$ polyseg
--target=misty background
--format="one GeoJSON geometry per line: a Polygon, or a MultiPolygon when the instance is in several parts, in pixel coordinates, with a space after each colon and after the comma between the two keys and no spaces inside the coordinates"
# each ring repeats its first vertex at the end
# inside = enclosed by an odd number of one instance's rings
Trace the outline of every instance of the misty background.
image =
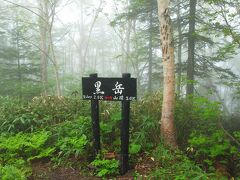
{"type": "MultiPolygon", "coordinates": [[[[99,77],[121,77],[122,73],[128,72],[138,80],[138,95],[140,99],[143,94],[161,90],[163,78],[157,8],[157,1],[111,0],[44,0],[40,1],[32,0],[0,0],[0,65],[0,96],[17,96],[24,99],[29,99],[41,95],[72,96],[73,92],[81,94],[81,77],[97,72],[99,77]]],[[[186,84],[191,83],[194,87],[194,93],[222,102],[222,108],[227,115],[239,113],[239,85],[239,70],[240,66],[239,59],[239,36],[240,32],[239,15],[239,3],[225,5],[217,4],[201,5],[200,1],[196,7],[194,67],[192,67],[195,77],[193,81],[187,80],[187,72],[189,68],[187,64],[188,56],[188,37],[189,21],[187,1],[179,0],[172,4],[171,11],[175,48],[176,76],[176,92],[180,98],[186,96],[186,84]]]]}

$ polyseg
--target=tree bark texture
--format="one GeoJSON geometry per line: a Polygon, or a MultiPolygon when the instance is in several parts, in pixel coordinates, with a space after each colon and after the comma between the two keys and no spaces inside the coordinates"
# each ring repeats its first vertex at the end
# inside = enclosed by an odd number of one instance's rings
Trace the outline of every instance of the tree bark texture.
{"type": "Polygon", "coordinates": [[[179,97],[181,94],[181,88],[182,76],[181,78],[182,74],[182,58],[181,60],[182,54],[182,32],[181,19],[181,15],[180,15],[181,13],[180,0],[178,0],[177,15],[177,21],[178,37],[178,44],[177,57],[178,61],[177,74],[177,81],[178,79],[177,88],[177,93],[179,97]]]}
{"type": "Polygon", "coordinates": [[[189,21],[189,25],[188,42],[188,52],[187,69],[187,81],[186,95],[190,95],[194,93],[194,85],[193,83],[194,79],[194,75],[195,57],[195,37],[195,33],[196,13],[196,6],[197,0],[190,0],[190,6],[189,21]]]}
{"type": "Polygon", "coordinates": [[[174,50],[173,37],[171,27],[171,21],[168,8],[169,4],[169,0],[158,0],[158,10],[160,25],[160,37],[162,53],[163,69],[164,77],[163,88],[164,86],[163,93],[162,115],[161,120],[161,134],[165,143],[166,144],[171,146],[172,147],[177,147],[175,135],[174,118],[175,90],[175,74],[174,69],[175,71],[174,62],[174,50]]]}

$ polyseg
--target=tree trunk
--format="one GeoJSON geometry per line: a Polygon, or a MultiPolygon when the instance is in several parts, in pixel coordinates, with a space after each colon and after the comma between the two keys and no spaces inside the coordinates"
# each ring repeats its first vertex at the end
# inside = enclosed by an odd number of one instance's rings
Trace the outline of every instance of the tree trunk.
{"type": "Polygon", "coordinates": [[[131,43],[130,38],[131,34],[132,20],[128,19],[130,20],[127,20],[127,24],[126,35],[126,51],[125,55],[126,54],[125,58],[126,58],[124,62],[123,61],[124,65],[124,73],[127,73],[129,70],[129,60],[130,56],[129,58],[130,52],[130,41],[131,43]]]}
{"type": "Polygon", "coordinates": [[[196,14],[195,16],[196,10],[196,6],[197,0],[190,0],[190,7],[189,22],[189,26],[188,43],[188,52],[187,69],[187,81],[186,95],[190,95],[194,93],[194,83],[193,85],[194,79],[194,75],[195,57],[194,58],[195,50],[195,26],[196,14]]]}
{"type": "Polygon", "coordinates": [[[179,39],[178,44],[177,56],[178,61],[177,76],[178,76],[177,79],[178,80],[177,87],[177,93],[179,97],[181,94],[181,82],[182,76],[181,78],[182,70],[182,62],[181,58],[182,54],[182,36],[181,17],[180,13],[181,15],[180,6],[180,0],[178,0],[177,15],[177,26],[179,39]]]}
{"type": "Polygon", "coordinates": [[[80,38],[79,51],[78,49],[79,53],[79,68],[80,76],[81,78],[84,74],[85,70],[85,61],[83,56],[84,52],[84,44],[85,40],[84,31],[84,18],[83,5],[83,1],[80,1],[81,5],[80,3],[80,12],[81,10],[80,17],[80,28],[79,32],[80,38]]]}
{"type": "Polygon", "coordinates": [[[163,69],[164,76],[163,93],[162,115],[161,120],[161,134],[164,140],[165,144],[169,145],[174,148],[177,147],[176,138],[175,138],[174,115],[174,111],[175,97],[174,99],[175,91],[175,74],[174,69],[175,71],[174,62],[174,50],[173,37],[171,27],[171,21],[168,8],[169,4],[169,0],[158,0],[158,10],[160,25],[160,37],[162,53],[163,69]]]}
{"type": "MultiPolygon", "coordinates": [[[[130,62],[129,64],[130,58],[130,52],[131,46],[130,48],[131,38],[132,23],[132,19],[131,18],[126,20],[127,21],[126,26],[123,27],[124,31],[124,34],[122,44],[123,42],[122,47],[122,54],[123,52],[122,63],[121,61],[122,65],[122,69],[121,72],[123,73],[127,73],[129,70],[130,62]]],[[[125,3],[126,8],[130,6],[130,0],[126,0],[125,3]]],[[[129,7],[127,13],[130,13],[130,10],[129,7]]]]}
{"type": "Polygon", "coordinates": [[[152,90],[152,62],[153,60],[152,55],[153,47],[152,49],[153,40],[152,33],[153,29],[152,31],[153,25],[153,0],[151,0],[151,5],[150,5],[151,7],[149,21],[150,21],[149,30],[149,59],[148,74],[148,91],[151,92],[152,90]]]}
{"type": "Polygon", "coordinates": [[[92,33],[93,30],[96,22],[98,18],[101,11],[102,5],[103,4],[103,0],[100,0],[98,8],[96,11],[96,13],[93,19],[93,21],[90,27],[88,37],[87,37],[85,50],[83,54],[83,62],[82,60],[83,66],[83,72],[84,74],[85,65],[86,67],[87,58],[88,50],[90,42],[90,40],[92,33]]]}
{"type": "Polygon", "coordinates": [[[47,8],[47,12],[46,10],[47,15],[47,19],[46,24],[47,22],[48,42],[48,46],[49,50],[51,53],[51,59],[53,66],[55,77],[56,86],[56,90],[55,94],[59,97],[61,96],[61,88],[60,84],[59,69],[57,59],[56,59],[54,47],[52,35],[52,31],[54,20],[56,14],[55,12],[57,4],[57,1],[54,1],[53,4],[49,4],[51,3],[47,0],[45,0],[45,5],[47,8]],[[50,16],[48,12],[48,7],[50,6],[50,16]]]}
{"type": "Polygon", "coordinates": [[[19,28],[18,24],[18,20],[16,17],[16,32],[17,30],[16,36],[17,56],[17,61],[18,69],[17,67],[18,71],[18,78],[19,88],[18,86],[19,90],[19,96],[22,100],[23,93],[22,95],[22,76],[21,65],[20,52],[19,37],[19,31],[18,27],[19,28]]]}
{"type": "Polygon", "coordinates": [[[41,53],[40,58],[40,65],[41,63],[40,69],[41,75],[42,91],[42,95],[46,96],[47,94],[47,86],[48,82],[47,69],[47,56],[48,52],[47,47],[47,22],[46,22],[48,18],[47,16],[48,12],[48,9],[46,5],[46,2],[40,1],[39,0],[40,13],[39,20],[40,38],[41,53]]]}
{"type": "Polygon", "coordinates": [[[50,40],[50,46],[52,57],[53,64],[55,76],[56,88],[56,94],[59,98],[61,95],[61,91],[60,80],[59,73],[59,69],[57,61],[55,54],[54,47],[53,43],[52,36],[51,32],[49,32],[50,38],[49,36],[50,40]]]}

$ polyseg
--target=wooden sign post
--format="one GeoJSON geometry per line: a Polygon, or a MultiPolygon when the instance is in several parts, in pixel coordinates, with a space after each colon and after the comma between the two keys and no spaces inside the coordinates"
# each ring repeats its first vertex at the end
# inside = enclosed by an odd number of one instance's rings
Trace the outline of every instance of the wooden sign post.
{"type": "Polygon", "coordinates": [[[95,156],[99,153],[100,147],[100,137],[99,114],[99,100],[112,101],[122,101],[121,126],[121,137],[120,172],[121,174],[125,174],[128,170],[128,160],[129,154],[128,156],[129,144],[129,128],[130,106],[130,101],[137,100],[136,91],[136,79],[131,77],[130,73],[124,73],[121,78],[98,78],[96,74],[91,74],[90,77],[83,77],[82,80],[83,99],[87,100],[91,100],[91,114],[92,120],[93,138],[93,145],[95,156]]]}
{"type": "MultiPolygon", "coordinates": [[[[121,123],[121,144],[120,167],[120,172],[121,174],[125,174],[128,170],[129,169],[128,165],[128,161],[129,155],[128,157],[129,143],[129,125],[130,105],[130,101],[123,100],[122,102],[121,123]]],[[[130,78],[130,74],[124,74],[121,76],[125,79],[126,79],[130,78]]]]}
{"type": "MultiPolygon", "coordinates": [[[[96,156],[99,152],[101,146],[100,145],[100,132],[99,115],[99,103],[97,99],[92,99],[91,102],[91,113],[92,123],[93,139],[94,156],[96,157],[96,156]]],[[[93,81],[95,81],[97,77],[97,74],[91,74],[90,77],[93,81]]]]}

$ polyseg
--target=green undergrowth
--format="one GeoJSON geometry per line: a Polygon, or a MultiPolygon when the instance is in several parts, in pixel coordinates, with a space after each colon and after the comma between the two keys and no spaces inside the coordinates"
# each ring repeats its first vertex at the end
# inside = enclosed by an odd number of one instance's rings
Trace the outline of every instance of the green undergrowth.
{"type": "Polygon", "coordinates": [[[86,101],[82,101],[78,98],[74,98],[62,97],[60,98],[52,96],[48,96],[46,97],[34,97],[31,101],[25,102],[15,98],[5,97],[0,97],[0,132],[7,132],[11,133],[22,132],[32,132],[37,131],[40,129],[44,129],[47,127],[53,126],[62,122],[74,120],[80,116],[89,116],[89,103],[86,101]]]}
{"type": "Polygon", "coordinates": [[[3,180],[25,180],[26,178],[25,172],[23,171],[22,170],[22,169],[12,165],[2,166],[0,164],[0,178],[3,180]]]}
{"type": "Polygon", "coordinates": [[[119,160],[113,159],[108,159],[104,158],[104,154],[103,153],[99,153],[101,154],[98,154],[94,161],[91,162],[91,165],[95,167],[96,176],[101,177],[106,177],[119,175],[119,160]]]}
{"type": "MultiPolygon", "coordinates": [[[[87,176],[95,175],[101,177],[117,176],[119,163],[117,159],[108,160],[101,155],[94,159],[93,155],[92,124],[90,116],[90,105],[89,101],[83,101],[78,98],[74,98],[64,97],[60,98],[48,96],[50,97],[36,97],[32,100],[27,102],[20,101],[19,99],[0,96],[0,179],[12,179],[13,175],[17,179],[25,179],[32,176],[32,172],[31,167],[34,162],[48,162],[53,168],[64,167],[71,167],[79,170],[79,173],[83,173],[87,176]],[[89,169],[89,165],[94,166],[94,169],[89,169]]],[[[232,126],[227,126],[228,121],[224,121],[221,109],[221,104],[217,102],[213,102],[203,97],[176,99],[175,114],[175,123],[179,150],[175,151],[169,149],[163,146],[160,137],[160,127],[162,96],[160,92],[147,95],[140,100],[131,104],[130,135],[130,147],[129,145],[130,166],[134,168],[142,154],[147,154],[151,156],[155,159],[155,168],[150,170],[149,178],[166,179],[208,179],[232,177],[239,178],[240,158],[239,148],[236,142],[240,142],[240,133],[238,125],[232,126]]],[[[101,144],[103,151],[119,155],[120,151],[121,104],[116,102],[100,102],[100,114],[101,144]]]]}
{"type": "Polygon", "coordinates": [[[190,160],[182,151],[178,150],[173,150],[169,148],[162,145],[159,145],[152,153],[156,164],[156,168],[150,173],[149,178],[166,179],[173,180],[171,179],[179,180],[192,179],[196,180],[213,179],[218,179],[217,175],[214,173],[207,173],[197,165],[196,165],[194,161],[190,160]]]}

